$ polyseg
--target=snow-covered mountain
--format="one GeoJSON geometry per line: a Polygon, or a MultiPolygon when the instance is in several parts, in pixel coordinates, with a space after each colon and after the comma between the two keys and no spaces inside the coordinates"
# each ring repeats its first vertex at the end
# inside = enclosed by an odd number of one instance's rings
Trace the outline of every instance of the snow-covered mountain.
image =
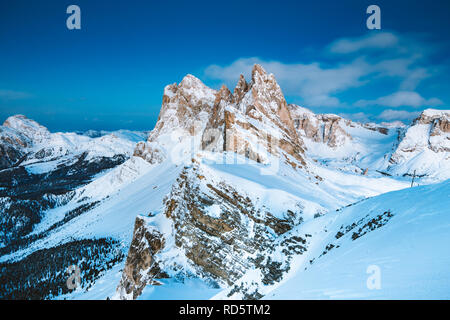
{"type": "Polygon", "coordinates": [[[403,132],[399,139],[398,145],[390,158],[390,162],[388,170],[398,174],[402,174],[428,176],[437,177],[440,179],[450,179],[450,110],[441,110],[427,109],[403,132]]]}
{"type": "Polygon", "coordinates": [[[122,131],[115,132],[53,133],[21,115],[9,118],[0,129],[0,150],[2,157],[0,175],[1,240],[0,251],[0,298],[139,299],[187,299],[334,298],[347,297],[354,298],[449,297],[450,275],[444,271],[449,258],[441,244],[446,243],[450,216],[448,211],[449,111],[427,110],[408,127],[397,124],[360,124],[332,114],[316,114],[305,108],[288,104],[273,75],[267,74],[261,66],[255,65],[249,83],[241,75],[233,92],[224,86],[219,90],[210,89],[194,76],[188,75],[179,83],[165,87],[158,122],[150,134],[122,131]],[[382,269],[383,287],[372,294],[366,290],[366,268],[372,265],[382,269]],[[80,269],[81,283],[75,290],[66,286],[66,268],[76,264],[80,269]],[[348,282],[324,282],[335,274],[354,279],[348,282]],[[418,281],[416,294],[409,294],[405,281],[418,281]],[[410,266],[415,259],[421,259],[428,273],[410,266]],[[416,170],[414,188],[410,188],[412,170],[416,170]],[[398,280],[401,268],[407,271],[407,278],[398,280]],[[443,248],[427,252],[425,247],[443,248]]]}
{"type": "MultiPolygon", "coordinates": [[[[1,296],[12,298],[39,298],[56,296],[62,289],[56,285],[54,281],[63,281],[67,261],[77,256],[85,261],[90,254],[94,255],[116,243],[111,239],[85,239],[75,240],[69,237],[62,246],[56,247],[44,245],[38,248],[44,250],[34,250],[33,246],[41,240],[47,241],[52,238],[52,234],[62,226],[79,215],[95,207],[98,203],[81,200],[72,201],[82,187],[99,178],[111,169],[123,163],[130,158],[137,140],[146,134],[122,131],[118,133],[113,132],[93,138],[75,133],[51,133],[44,127],[36,122],[21,115],[8,118],[0,128],[0,249],[1,261],[10,261],[1,265],[2,273],[1,296]],[[46,284],[41,283],[43,274],[49,274],[46,284]],[[14,265],[8,257],[20,257],[14,265]],[[29,264],[30,272],[24,269],[25,260],[29,264]],[[28,295],[31,288],[39,288],[32,295],[28,295]],[[64,254],[72,251],[72,258],[64,254]],[[56,255],[61,255],[59,259],[52,259],[56,255]]],[[[116,262],[117,257],[111,256],[106,258],[116,262]]]]}
{"type": "Polygon", "coordinates": [[[129,157],[133,152],[136,142],[146,139],[147,134],[140,132],[135,132],[123,130],[112,132],[101,132],[89,131],[83,134],[58,132],[56,133],[51,133],[44,127],[36,122],[21,115],[17,115],[8,118],[0,128],[0,146],[2,153],[2,169],[21,165],[29,167],[33,164],[55,161],[58,163],[64,162],[73,157],[85,153],[87,159],[93,159],[97,157],[113,157],[119,155],[123,155],[129,157]]]}
{"type": "Polygon", "coordinates": [[[426,109],[408,127],[399,122],[379,124],[367,123],[363,124],[351,121],[332,114],[316,114],[305,108],[294,105],[289,105],[294,122],[299,134],[304,140],[309,158],[316,160],[327,166],[333,167],[339,170],[350,170],[369,173],[373,171],[396,176],[411,176],[416,175],[422,177],[424,181],[432,182],[441,181],[449,178],[450,170],[450,137],[449,110],[442,110],[426,109]]]}

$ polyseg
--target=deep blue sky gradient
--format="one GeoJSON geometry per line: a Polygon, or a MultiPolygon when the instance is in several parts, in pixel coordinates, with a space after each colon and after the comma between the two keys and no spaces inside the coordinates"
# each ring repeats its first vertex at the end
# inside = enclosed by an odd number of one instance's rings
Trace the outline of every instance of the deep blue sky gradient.
{"type": "MultiPolygon", "coordinates": [[[[285,63],[308,63],[320,60],[323,64],[340,62],[317,53],[335,40],[344,37],[361,37],[369,31],[365,28],[365,10],[369,4],[378,4],[382,9],[382,28],[404,34],[422,34],[440,50],[433,56],[434,62],[449,66],[450,1],[356,1],[299,1],[167,1],[45,0],[37,1],[15,0],[0,0],[0,92],[17,92],[18,96],[0,98],[0,123],[10,115],[20,113],[36,120],[54,131],[64,131],[94,129],[152,129],[159,113],[164,85],[180,81],[187,72],[196,75],[207,84],[216,87],[219,81],[203,77],[205,69],[212,64],[227,65],[242,57],[257,57],[263,60],[273,60],[285,63]],[[66,7],[71,4],[80,5],[82,14],[82,30],[71,31],[66,28],[66,7]]],[[[438,96],[444,103],[443,108],[450,104],[449,77],[445,74],[423,89],[427,96],[438,96]]],[[[359,89],[341,93],[340,99],[352,101],[377,96],[368,90],[359,89]]],[[[338,108],[311,108],[317,112],[341,112],[338,108]]],[[[355,108],[344,113],[365,112],[364,108],[355,108]]],[[[380,84],[380,91],[389,91],[380,84]]]]}

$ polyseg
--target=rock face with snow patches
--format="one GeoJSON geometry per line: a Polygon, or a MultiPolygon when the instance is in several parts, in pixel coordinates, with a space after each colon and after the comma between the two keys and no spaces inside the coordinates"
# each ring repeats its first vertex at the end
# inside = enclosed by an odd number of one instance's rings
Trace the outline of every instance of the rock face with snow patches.
{"type": "Polygon", "coordinates": [[[43,127],[36,122],[21,115],[8,117],[0,128],[0,169],[4,169],[18,163],[32,147],[35,143],[39,143],[50,135],[47,129],[43,127]]]}
{"type": "MultiPolygon", "coordinates": [[[[261,66],[255,65],[252,71],[252,80],[248,85],[242,75],[231,98],[232,103],[224,106],[219,103],[217,107],[217,114],[224,119],[224,126],[218,129],[222,129],[224,150],[241,154],[255,161],[264,163],[268,162],[267,154],[274,155],[296,163],[300,166],[306,165],[302,155],[304,153],[302,141],[297,134],[285,99],[280,88],[272,74],[267,74],[261,66]]],[[[209,146],[209,142],[204,140],[205,147],[209,146]]],[[[211,128],[217,129],[212,124],[211,128]]],[[[229,99],[229,95],[224,96],[229,99]]]]}
{"type": "Polygon", "coordinates": [[[445,178],[450,178],[450,158],[449,154],[450,150],[450,111],[442,110],[427,109],[411,124],[401,136],[399,143],[395,151],[390,158],[390,171],[411,175],[415,172],[419,175],[428,176],[437,176],[441,175],[445,178]]]}
{"type": "Polygon", "coordinates": [[[140,142],[136,147],[134,155],[141,157],[151,163],[159,163],[172,157],[171,148],[177,141],[186,141],[199,135],[203,130],[207,120],[211,113],[212,107],[216,98],[217,92],[207,87],[198,79],[191,75],[186,75],[179,85],[175,84],[169,85],[165,87],[161,109],[157,123],[154,129],[150,134],[147,142],[140,142]]]}
{"type": "Polygon", "coordinates": [[[173,152],[169,150],[171,145],[191,139],[190,143],[195,150],[204,150],[214,152],[221,152],[228,151],[243,155],[247,158],[262,163],[270,163],[270,156],[283,157],[294,166],[302,167],[306,165],[303,156],[303,143],[296,131],[285,99],[273,75],[267,74],[261,66],[255,65],[252,72],[252,79],[249,83],[241,76],[233,94],[224,85],[218,92],[207,87],[198,79],[191,75],[186,76],[179,85],[174,84],[166,87],[164,91],[162,107],[158,121],[147,142],[138,144],[134,154],[143,158],[151,163],[155,163],[174,156],[173,152]]]}
{"type": "MultiPolygon", "coordinates": [[[[165,198],[163,214],[171,226],[171,232],[161,235],[151,223],[152,218],[138,217],[133,238],[124,272],[118,290],[121,298],[138,297],[144,285],[153,283],[168,273],[173,277],[183,277],[188,269],[193,276],[202,278],[217,286],[231,287],[250,270],[257,270],[262,276],[262,281],[268,284],[275,284],[289,268],[289,263],[294,250],[298,254],[306,250],[306,240],[288,232],[301,223],[305,217],[301,200],[288,202],[281,212],[257,200],[251,199],[249,194],[238,185],[228,182],[194,160],[191,165],[184,168],[173,185],[170,194],[165,198]],[[173,251],[183,258],[173,259],[173,251]]],[[[232,294],[239,294],[248,299],[261,298],[257,287],[246,287],[241,285],[234,287],[232,294]]]]}
{"type": "Polygon", "coordinates": [[[330,147],[333,148],[344,145],[346,140],[350,140],[353,138],[342,128],[341,123],[345,122],[348,126],[351,122],[347,120],[347,121],[336,115],[330,114],[326,114],[316,115],[307,109],[294,105],[288,105],[294,120],[295,128],[301,133],[299,134],[315,142],[320,142],[324,143],[330,147]]]}

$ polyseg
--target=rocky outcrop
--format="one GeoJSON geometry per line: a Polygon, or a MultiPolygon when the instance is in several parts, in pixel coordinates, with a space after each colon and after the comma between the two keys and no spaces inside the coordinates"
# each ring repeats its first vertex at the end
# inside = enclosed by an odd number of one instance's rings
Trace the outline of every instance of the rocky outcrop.
{"type": "Polygon", "coordinates": [[[29,119],[22,115],[15,115],[17,116],[12,116],[7,119],[0,128],[0,170],[3,169],[8,168],[19,163],[30,150],[33,145],[40,142],[49,136],[48,130],[34,121],[29,119]]]}
{"type": "Polygon", "coordinates": [[[231,152],[242,155],[252,160],[262,163],[268,163],[271,156],[283,157],[295,167],[305,167],[306,163],[303,156],[304,146],[295,129],[290,112],[282,92],[273,75],[267,74],[261,66],[255,65],[253,69],[251,82],[247,83],[242,74],[232,94],[225,85],[218,91],[207,88],[200,80],[190,75],[186,76],[179,85],[173,84],[165,88],[162,107],[158,121],[147,142],[138,145],[134,154],[154,163],[160,161],[170,154],[171,144],[178,143],[184,139],[184,144],[193,144],[191,154],[187,159],[192,158],[197,151],[220,152],[231,152]],[[178,136],[173,132],[182,130],[178,136]],[[186,137],[191,137],[190,141],[186,141],[186,137]],[[158,142],[158,146],[151,144],[158,142]]]}
{"type": "Polygon", "coordinates": [[[137,143],[134,151],[133,156],[136,156],[141,158],[145,160],[151,164],[161,163],[166,157],[162,150],[158,147],[156,143],[148,142],[142,142],[142,141],[137,143]]]}
{"type": "Polygon", "coordinates": [[[213,105],[216,99],[216,91],[207,87],[197,78],[191,75],[186,75],[178,86],[177,84],[168,85],[164,90],[162,105],[158,121],[154,129],[151,133],[148,140],[149,142],[156,141],[159,136],[163,134],[171,133],[171,130],[181,128],[192,135],[199,131],[199,127],[209,116],[213,105]]]}
{"type": "Polygon", "coordinates": [[[450,112],[444,110],[442,111],[428,109],[423,112],[414,122],[414,124],[419,125],[430,125],[429,138],[428,145],[431,150],[435,152],[450,152],[450,112]]]}
{"type": "Polygon", "coordinates": [[[190,274],[220,286],[232,288],[232,294],[239,293],[248,299],[260,298],[259,293],[236,282],[250,270],[255,269],[261,273],[264,284],[273,284],[281,279],[283,274],[290,268],[290,262],[292,254],[300,254],[307,250],[307,241],[297,234],[290,234],[291,229],[303,222],[301,206],[286,208],[286,212],[281,216],[272,213],[269,208],[259,206],[236,186],[212,177],[199,163],[193,161],[191,166],[185,167],[174,184],[170,193],[164,201],[164,216],[170,222],[172,233],[164,233],[165,241],[148,218],[149,224],[145,223],[142,217],[137,218],[132,242],[121,282],[118,288],[119,296],[124,299],[134,299],[139,295],[146,284],[155,284],[155,280],[163,274],[167,274],[177,278],[190,274]],[[160,252],[165,243],[170,243],[171,247],[166,247],[160,252]],[[174,256],[180,257],[174,260],[174,256]]]}
{"type": "Polygon", "coordinates": [[[300,167],[307,165],[303,159],[304,146],[295,129],[291,114],[281,89],[275,79],[273,74],[267,74],[260,65],[255,65],[252,71],[252,80],[248,85],[242,75],[235,89],[231,105],[225,108],[223,116],[225,124],[224,133],[224,151],[231,151],[245,156],[258,162],[267,163],[270,155],[290,157],[300,167]]]}
{"type": "Polygon", "coordinates": [[[135,223],[133,234],[133,238],[130,246],[119,286],[119,294],[122,299],[135,299],[140,295],[147,284],[159,284],[154,279],[167,277],[160,269],[154,257],[165,245],[165,241],[163,235],[146,223],[145,217],[137,217],[135,223]]]}
{"type": "Polygon", "coordinates": [[[19,162],[25,155],[24,146],[21,139],[6,133],[0,128],[0,170],[11,167],[19,162]]]}
{"type": "Polygon", "coordinates": [[[218,93],[217,93],[211,113],[211,115],[207,123],[201,139],[201,149],[211,152],[221,152],[226,150],[226,138],[225,131],[229,122],[229,119],[230,113],[226,113],[226,109],[235,97],[225,85],[223,85],[218,93]]]}
{"type": "Polygon", "coordinates": [[[332,148],[335,148],[344,145],[347,141],[352,139],[351,135],[346,132],[342,127],[345,123],[347,121],[347,125],[351,125],[351,122],[333,114],[315,114],[307,109],[292,104],[288,106],[294,120],[295,129],[299,132],[300,136],[308,138],[315,142],[320,142],[325,144],[332,148]]]}
{"type": "Polygon", "coordinates": [[[450,113],[446,110],[440,110],[428,109],[423,111],[419,117],[413,121],[412,125],[408,128],[400,138],[400,141],[395,151],[391,156],[390,161],[391,164],[399,164],[407,161],[418,154],[427,150],[437,153],[441,153],[450,152],[450,113]]]}
{"type": "Polygon", "coordinates": [[[158,163],[163,161],[169,154],[172,145],[178,143],[177,139],[193,137],[202,133],[209,118],[214,104],[216,100],[217,92],[207,87],[197,78],[191,75],[186,75],[179,85],[175,84],[165,86],[161,108],[157,123],[148,138],[147,142],[142,142],[138,144],[135,150],[134,155],[141,157],[151,163],[158,163]],[[174,134],[179,131],[178,135],[174,134]],[[165,146],[167,150],[164,150],[165,146]]]}
{"type": "Polygon", "coordinates": [[[30,140],[34,141],[36,143],[42,142],[44,140],[49,138],[50,134],[49,130],[33,120],[29,119],[23,115],[17,115],[7,118],[3,124],[4,127],[10,128],[15,130],[21,133],[25,136],[30,140]]]}
{"type": "Polygon", "coordinates": [[[390,156],[388,170],[394,174],[409,175],[415,175],[431,177],[435,177],[441,180],[449,177],[450,162],[450,158],[448,154],[450,151],[450,112],[447,110],[441,110],[427,109],[408,127],[402,131],[398,138],[398,144],[390,156]]]}

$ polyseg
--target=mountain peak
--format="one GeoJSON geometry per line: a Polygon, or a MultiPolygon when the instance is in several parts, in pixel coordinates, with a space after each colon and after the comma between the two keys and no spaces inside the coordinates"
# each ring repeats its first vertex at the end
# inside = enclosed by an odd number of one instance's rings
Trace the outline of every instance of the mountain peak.
{"type": "Polygon", "coordinates": [[[254,78],[258,76],[258,75],[263,76],[267,76],[267,72],[265,70],[262,66],[263,65],[258,64],[254,64],[253,68],[252,69],[252,79],[256,79],[254,78]]]}
{"type": "Polygon", "coordinates": [[[20,115],[16,115],[8,117],[3,124],[3,126],[13,129],[21,133],[27,137],[35,141],[40,141],[46,137],[50,136],[50,133],[47,128],[41,125],[37,122],[24,116],[19,114],[20,115]]]}
{"type": "Polygon", "coordinates": [[[209,89],[200,79],[191,74],[187,74],[182,80],[179,85],[178,87],[181,88],[195,88],[202,89],[207,88],[209,89]]]}
{"type": "Polygon", "coordinates": [[[442,119],[442,120],[450,118],[450,110],[441,110],[429,108],[430,109],[425,109],[419,116],[416,120],[420,123],[428,123],[436,119],[442,119]]]}
{"type": "Polygon", "coordinates": [[[155,149],[166,149],[167,152],[156,152],[161,155],[168,152],[174,147],[168,144],[170,139],[159,139],[163,135],[172,134],[176,130],[181,129],[186,131],[185,138],[200,136],[201,140],[197,146],[203,150],[219,152],[230,151],[244,155],[248,158],[260,162],[267,163],[271,155],[279,155],[282,150],[285,158],[289,155],[298,161],[302,167],[306,164],[302,156],[303,152],[303,143],[297,134],[284,96],[273,74],[268,74],[261,65],[254,65],[252,73],[252,81],[248,84],[242,74],[232,94],[226,86],[222,86],[218,91],[209,88],[197,78],[189,74],[185,76],[179,85],[175,84],[170,85],[165,88],[160,115],[155,128],[150,135],[147,144],[142,143],[136,147],[137,153],[145,159],[156,159],[160,160],[164,157],[154,157],[155,149]],[[248,141],[254,141],[258,147],[251,143],[248,141]],[[158,145],[151,146],[152,142],[158,145]]]}
{"type": "Polygon", "coordinates": [[[240,77],[237,83],[233,93],[233,102],[234,104],[238,104],[242,99],[249,89],[249,86],[245,79],[244,75],[240,73],[240,77]]]}

